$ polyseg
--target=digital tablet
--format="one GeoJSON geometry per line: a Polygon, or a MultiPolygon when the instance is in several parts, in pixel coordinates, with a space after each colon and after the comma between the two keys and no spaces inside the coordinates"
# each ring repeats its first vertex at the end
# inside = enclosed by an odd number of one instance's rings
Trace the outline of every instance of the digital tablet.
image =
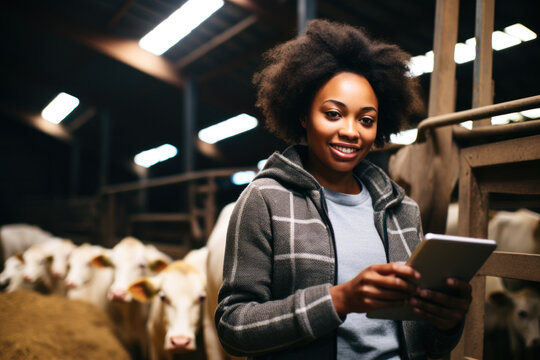
{"type": "MultiPolygon", "coordinates": [[[[428,233],[418,247],[413,253],[407,263],[421,274],[421,279],[414,281],[419,287],[444,292],[446,292],[445,279],[449,277],[457,278],[469,282],[476,273],[496,248],[496,242],[492,240],[457,236],[428,233]]],[[[416,320],[420,319],[412,310],[411,306],[404,306],[377,310],[367,313],[367,317],[398,320],[416,320]]]]}

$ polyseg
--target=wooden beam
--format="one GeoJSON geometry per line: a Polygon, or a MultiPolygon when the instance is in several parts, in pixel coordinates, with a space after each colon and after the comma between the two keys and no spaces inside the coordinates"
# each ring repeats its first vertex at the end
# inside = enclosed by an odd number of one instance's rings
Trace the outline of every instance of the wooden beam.
{"type": "Polygon", "coordinates": [[[8,115],[21,122],[37,130],[66,143],[71,143],[73,139],[72,135],[61,125],[52,123],[42,118],[40,114],[30,112],[25,110],[19,109],[7,104],[0,104],[0,111],[4,112],[8,115]]]}
{"type": "Polygon", "coordinates": [[[136,0],[127,0],[122,6],[119,11],[115,13],[115,14],[108,23],[107,26],[111,30],[121,19],[134,4],[135,4],[136,0]]]}
{"type": "Polygon", "coordinates": [[[187,55],[180,59],[175,65],[178,71],[197,60],[212,50],[218,47],[224,43],[245,30],[255,23],[258,19],[258,15],[251,15],[221,34],[215,37],[187,55]]]}
{"type": "Polygon", "coordinates": [[[44,30],[53,32],[63,37],[67,37],[99,53],[103,54],[162,81],[178,88],[183,89],[184,82],[181,76],[176,69],[173,63],[161,57],[148,52],[139,47],[137,40],[116,37],[89,29],[75,23],[64,17],[41,10],[34,12],[25,12],[20,14],[21,18],[26,18],[28,22],[44,30]]]}
{"type": "MultiPolygon", "coordinates": [[[[492,35],[494,27],[495,0],[477,0],[476,5],[475,37],[476,39],[476,57],[474,61],[472,107],[475,108],[493,104],[492,69],[493,58],[492,41],[492,35]]],[[[473,123],[473,127],[487,126],[491,126],[491,118],[487,118],[473,123]]]]}
{"type": "Polygon", "coordinates": [[[72,133],[78,130],[79,128],[85,124],[92,118],[96,115],[97,111],[95,107],[89,107],[84,113],[80,115],[64,127],[71,133],[72,133]]]}
{"type": "Polygon", "coordinates": [[[295,27],[289,24],[296,25],[296,18],[294,10],[293,11],[288,7],[273,1],[265,1],[263,6],[256,1],[252,0],[227,0],[227,2],[231,3],[249,12],[257,15],[260,19],[262,21],[266,23],[279,32],[289,32],[295,27]]]}

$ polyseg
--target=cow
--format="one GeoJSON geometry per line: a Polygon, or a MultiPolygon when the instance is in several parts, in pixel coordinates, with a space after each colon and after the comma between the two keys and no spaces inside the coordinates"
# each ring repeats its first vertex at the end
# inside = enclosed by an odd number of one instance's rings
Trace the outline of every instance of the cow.
{"type": "Polygon", "coordinates": [[[34,244],[46,241],[47,240],[52,237],[52,234],[34,225],[19,223],[21,224],[8,224],[0,227],[0,258],[2,265],[7,258],[18,253],[22,253],[34,244]]]}
{"type": "Polygon", "coordinates": [[[505,288],[501,279],[493,277],[487,277],[486,288],[485,321],[485,338],[484,343],[485,359],[504,359],[509,358],[518,359],[539,358],[540,354],[540,292],[533,288],[525,287],[515,291],[510,291],[505,288]],[[496,284],[495,289],[492,284],[496,284]]]}
{"type": "Polygon", "coordinates": [[[84,243],[74,249],[71,253],[69,260],[69,269],[65,278],[65,282],[67,287],[67,297],[71,299],[76,299],[92,303],[108,313],[110,312],[110,303],[107,298],[107,292],[113,280],[114,270],[110,267],[97,267],[92,264],[93,259],[106,251],[104,247],[84,243]]]}
{"type": "Polygon", "coordinates": [[[203,330],[206,354],[208,360],[242,359],[237,357],[234,357],[226,352],[221,345],[214,322],[214,315],[217,307],[218,299],[218,293],[222,284],[222,280],[227,228],[235,204],[234,202],[226,205],[221,211],[207,241],[206,247],[208,250],[208,255],[206,265],[207,289],[207,300],[203,310],[203,330]]]}
{"type": "Polygon", "coordinates": [[[111,312],[118,336],[135,359],[147,353],[146,319],[148,315],[149,305],[133,300],[132,295],[128,292],[129,284],[142,277],[155,275],[165,268],[172,261],[170,257],[156,249],[153,245],[147,245],[133,237],[125,237],[112,248],[108,249],[92,259],[92,264],[99,267],[112,267],[114,271],[113,281],[107,292],[107,297],[111,303],[111,312]]]}
{"type": "MultiPolygon", "coordinates": [[[[488,230],[488,237],[496,241],[498,246],[497,250],[501,251],[534,254],[540,254],[540,214],[526,209],[520,209],[514,212],[504,211],[499,211],[495,213],[489,221],[488,230]]],[[[514,279],[504,279],[504,284],[507,289],[514,291],[527,287],[533,287],[540,292],[540,283],[530,281],[514,279]]]]}
{"type": "Polygon", "coordinates": [[[7,258],[4,265],[4,269],[0,275],[0,288],[6,292],[10,292],[21,289],[31,290],[34,288],[29,284],[23,281],[23,276],[24,262],[22,253],[17,253],[7,258]]]}
{"type": "Polygon", "coordinates": [[[149,315],[147,323],[147,329],[149,337],[150,360],[172,359],[174,353],[187,353],[197,350],[196,341],[196,336],[200,328],[202,305],[206,296],[206,277],[192,264],[183,260],[176,260],[156,276],[141,278],[130,285],[129,291],[135,299],[144,302],[151,302],[149,315]]]}
{"type": "Polygon", "coordinates": [[[34,285],[35,289],[43,293],[51,293],[62,296],[66,296],[66,290],[63,277],[67,267],[67,259],[74,246],[71,240],[52,237],[44,241],[33,245],[23,253],[23,258],[24,264],[23,275],[24,281],[34,285]]]}

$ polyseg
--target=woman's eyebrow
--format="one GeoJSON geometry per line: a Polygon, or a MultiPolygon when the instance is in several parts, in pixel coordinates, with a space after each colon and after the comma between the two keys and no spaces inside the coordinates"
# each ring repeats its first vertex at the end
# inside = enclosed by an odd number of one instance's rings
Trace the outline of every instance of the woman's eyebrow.
{"type": "MultiPolygon", "coordinates": [[[[343,103],[337,100],[331,99],[330,99],[323,101],[322,105],[328,102],[330,102],[335,104],[338,106],[346,108],[347,106],[343,103]]],[[[371,106],[367,106],[362,108],[363,111],[373,111],[378,112],[377,108],[371,106]]]]}

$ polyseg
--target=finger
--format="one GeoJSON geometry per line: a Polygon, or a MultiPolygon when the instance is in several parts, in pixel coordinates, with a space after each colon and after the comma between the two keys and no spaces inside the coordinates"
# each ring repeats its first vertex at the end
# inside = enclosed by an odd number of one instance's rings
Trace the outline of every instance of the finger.
{"type": "Polygon", "coordinates": [[[458,291],[458,297],[466,299],[471,298],[472,290],[472,288],[470,284],[461,280],[453,278],[447,278],[446,281],[447,286],[458,291]]]}
{"type": "Polygon", "coordinates": [[[459,324],[461,320],[453,320],[445,319],[435,314],[427,312],[422,309],[418,308],[413,308],[413,311],[422,318],[427,321],[431,323],[440,330],[444,331],[449,330],[455,328],[459,324]]]}
{"type": "Polygon", "coordinates": [[[453,296],[443,293],[435,291],[423,289],[417,289],[417,296],[423,300],[437,305],[444,308],[452,310],[454,309],[459,311],[463,313],[467,312],[470,304],[470,296],[468,300],[463,298],[453,296]]]}
{"type": "Polygon", "coordinates": [[[396,307],[400,307],[406,304],[406,300],[381,300],[370,298],[366,298],[364,301],[365,305],[367,305],[369,309],[375,310],[378,309],[396,307]]]}
{"type": "Polygon", "coordinates": [[[406,279],[393,275],[382,275],[376,272],[366,274],[364,281],[366,283],[374,286],[396,291],[400,291],[411,294],[416,292],[417,286],[406,279]]]}
{"type": "Polygon", "coordinates": [[[421,310],[423,314],[429,314],[431,317],[433,319],[456,322],[460,321],[464,316],[463,312],[455,309],[451,309],[434,304],[415,297],[414,297],[409,300],[410,305],[415,309],[421,310]]]}
{"type": "Polygon", "coordinates": [[[392,300],[401,300],[410,298],[411,293],[400,291],[390,290],[376,286],[370,285],[363,285],[360,289],[360,295],[364,297],[369,298],[385,301],[392,300]]]}
{"type": "Polygon", "coordinates": [[[388,275],[392,274],[407,278],[418,280],[421,276],[420,273],[410,266],[408,265],[396,263],[390,263],[386,264],[373,265],[372,268],[379,273],[383,275],[388,275]]]}

